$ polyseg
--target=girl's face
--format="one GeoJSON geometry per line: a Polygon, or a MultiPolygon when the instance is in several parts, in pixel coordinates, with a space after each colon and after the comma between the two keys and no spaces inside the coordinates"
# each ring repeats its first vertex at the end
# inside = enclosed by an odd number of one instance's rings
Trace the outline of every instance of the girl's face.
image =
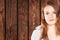
{"type": "Polygon", "coordinates": [[[51,6],[50,7],[49,5],[45,7],[44,10],[44,14],[45,20],[48,25],[52,25],[56,23],[56,13],[55,9],[51,6]]]}

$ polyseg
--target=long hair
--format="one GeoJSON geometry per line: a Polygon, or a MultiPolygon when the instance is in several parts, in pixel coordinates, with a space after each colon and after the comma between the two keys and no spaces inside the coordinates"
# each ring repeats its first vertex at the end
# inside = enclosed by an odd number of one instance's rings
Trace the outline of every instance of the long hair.
{"type": "Polygon", "coordinates": [[[46,20],[45,22],[44,14],[44,10],[45,6],[49,5],[53,7],[55,9],[56,13],[57,22],[56,22],[55,26],[56,30],[56,34],[59,35],[60,35],[60,8],[58,4],[54,1],[50,1],[52,0],[48,1],[47,1],[46,5],[43,6],[41,10],[41,23],[43,30],[42,36],[41,36],[40,40],[42,39],[47,40],[48,40],[47,29],[48,31],[46,20]]]}

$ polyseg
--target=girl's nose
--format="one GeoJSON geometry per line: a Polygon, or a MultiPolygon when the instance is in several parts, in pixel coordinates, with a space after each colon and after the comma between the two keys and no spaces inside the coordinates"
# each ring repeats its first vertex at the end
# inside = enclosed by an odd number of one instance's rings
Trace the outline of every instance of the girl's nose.
{"type": "Polygon", "coordinates": [[[53,16],[53,14],[49,14],[49,17],[52,18],[53,16]]]}

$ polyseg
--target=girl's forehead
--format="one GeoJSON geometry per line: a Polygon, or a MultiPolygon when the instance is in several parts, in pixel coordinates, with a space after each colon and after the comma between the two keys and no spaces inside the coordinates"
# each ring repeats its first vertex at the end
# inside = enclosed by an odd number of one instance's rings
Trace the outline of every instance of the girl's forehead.
{"type": "Polygon", "coordinates": [[[53,7],[48,5],[48,7],[47,5],[44,9],[44,12],[54,12],[55,10],[53,7]]]}

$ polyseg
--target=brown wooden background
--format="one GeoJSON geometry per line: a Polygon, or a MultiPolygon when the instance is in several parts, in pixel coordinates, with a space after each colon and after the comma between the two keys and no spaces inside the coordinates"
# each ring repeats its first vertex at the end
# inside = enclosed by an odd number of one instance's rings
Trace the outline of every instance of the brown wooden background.
{"type": "Polygon", "coordinates": [[[48,0],[0,0],[0,40],[30,40],[31,35],[33,30],[34,30],[35,27],[41,24],[40,22],[41,20],[40,21],[41,17],[41,13],[40,15],[41,11],[41,4],[43,5],[45,1],[46,2],[48,0]],[[41,3],[41,2],[42,2],[43,3],[41,3]]]}

